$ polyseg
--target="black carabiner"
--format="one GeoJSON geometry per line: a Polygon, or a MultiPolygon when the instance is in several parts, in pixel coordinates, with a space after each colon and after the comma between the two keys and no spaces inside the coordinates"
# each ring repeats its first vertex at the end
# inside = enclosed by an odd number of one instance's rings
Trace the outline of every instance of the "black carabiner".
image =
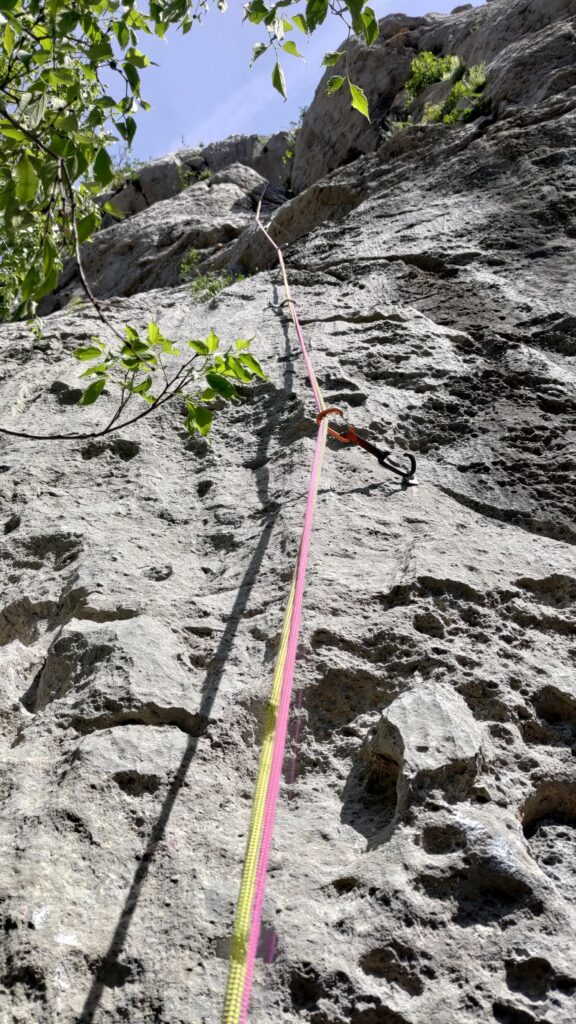
{"type": "Polygon", "coordinates": [[[354,430],[354,442],[376,457],[379,464],[386,469],[401,477],[405,486],[413,486],[417,484],[415,477],[416,469],[416,457],[412,454],[405,451],[402,456],[409,461],[410,467],[406,469],[402,469],[396,462],[390,459],[391,451],[383,451],[364,438],[359,436],[354,430]]]}

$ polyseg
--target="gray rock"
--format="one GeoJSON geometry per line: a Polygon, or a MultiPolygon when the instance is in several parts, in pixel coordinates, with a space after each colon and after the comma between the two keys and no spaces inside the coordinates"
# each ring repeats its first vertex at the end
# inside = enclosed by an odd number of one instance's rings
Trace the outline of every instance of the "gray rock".
{"type": "Polygon", "coordinates": [[[446,685],[419,682],[416,686],[400,695],[382,715],[366,744],[365,755],[371,773],[383,772],[387,785],[391,775],[397,778],[397,814],[401,814],[409,806],[438,790],[453,799],[466,797],[479,770],[482,744],[482,730],[462,698],[446,685]]]}
{"type": "Polygon", "coordinates": [[[379,127],[388,115],[395,99],[409,76],[411,62],[415,54],[412,32],[402,29],[412,29],[426,23],[427,19],[393,15],[382,21],[383,30],[373,47],[368,47],[357,41],[349,43],[349,71],[351,80],[363,88],[367,96],[371,113],[371,122],[350,109],[350,95],[344,87],[334,95],[326,96],[326,85],[329,78],[338,73],[338,67],[327,69],[316,91],[314,99],[306,112],[295,142],[292,186],[296,192],[300,192],[341,165],[352,162],[360,155],[374,151],[380,140],[379,127]]]}
{"type": "MultiPolygon", "coordinates": [[[[245,191],[230,183],[222,183],[210,188],[207,183],[199,182],[171,199],[157,202],[137,215],[99,232],[92,241],[83,246],[83,260],[94,294],[100,298],[127,295],[157,287],[178,285],[180,281],[180,266],[190,248],[202,250],[225,244],[240,234],[243,228],[253,220],[253,204],[245,191]]],[[[63,272],[58,290],[41,302],[40,311],[43,315],[68,303],[72,297],[82,295],[74,260],[63,272]]]]}
{"type": "Polygon", "coordinates": [[[178,159],[189,168],[196,171],[200,171],[207,166],[198,148],[186,148],[178,151],[175,154],[176,158],[178,159]]]}
{"type": "MultiPolygon", "coordinates": [[[[573,29],[563,4],[502,0],[475,10],[474,59],[497,62],[501,47],[525,78],[526,102],[503,101],[471,125],[414,127],[320,180],[272,213],[272,231],[282,242],[301,323],[326,400],[381,448],[417,454],[419,487],[404,489],[365,451],[330,440],[324,460],[296,673],[294,715],[264,909],[265,945],[277,959],[256,964],[251,1012],[253,1024],[383,1024],[572,1023],[574,1018],[576,917],[576,712],[573,626],[576,608],[574,378],[576,345],[574,171],[576,92],[564,57],[573,29]],[[558,36],[556,80],[551,70],[553,34],[558,36]]],[[[269,377],[218,413],[210,443],[184,434],[180,408],[168,406],[117,436],[41,444],[4,436],[0,443],[0,522],[5,525],[0,563],[0,1015],[8,1021],[68,1024],[211,1024],[219,1018],[263,724],[301,525],[313,446],[315,408],[284,301],[280,276],[255,231],[248,177],[192,186],[96,238],[90,271],[108,298],[103,307],[116,326],[155,322],[176,343],[216,330],[227,343],[248,336],[269,377]],[[264,259],[267,267],[202,304],[175,282],[180,246],[205,244],[205,260],[264,259]]],[[[1,326],[0,421],[9,427],[90,433],[105,424],[115,408],[112,392],[87,409],[71,404],[81,382],[71,350],[105,329],[87,304],[46,315],[40,340],[22,323],[1,326]]],[[[449,53],[472,11],[409,29],[449,53]]]]}
{"type": "Polygon", "coordinates": [[[283,190],[276,186],[270,185],[267,179],[251,168],[241,164],[237,163],[231,165],[224,169],[215,173],[211,179],[211,184],[231,183],[243,190],[256,204],[261,198],[268,207],[273,208],[280,205],[286,201],[286,196],[283,190]]]}
{"type": "Polygon", "coordinates": [[[140,167],[138,171],[138,178],[141,190],[149,206],[177,195],[181,192],[186,183],[183,164],[176,155],[169,155],[163,158],[155,160],[140,167]]]}
{"type": "MultiPolygon", "coordinates": [[[[485,63],[488,82],[483,98],[484,105],[493,112],[503,112],[509,107],[526,106],[571,89],[576,83],[573,0],[535,0],[527,6],[523,0],[505,0],[488,8],[472,8],[450,16],[430,15],[425,18],[409,18],[395,14],[381,20],[381,35],[372,48],[355,42],[350,48],[351,79],[365,89],[371,112],[371,124],[351,108],[344,88],[334,96],[325,96],[326,82],[335,69],[327,70],[306,113],[296,141],[292,183],[295,190],[300,191],[341,165],[376,149],[381,141],[381,131],[390,115],[402,116],[404,101],[402,86],[409,76],[411,60],[421,50],[457,54],[468,66],[485,63]],[[539,76],[534,75],[535,63],[539,68],[539,76]]],[[[414,108],[418,114],[424,100],[414,108]]]]}
{"type": "MultiPolygon", "coordinates": [[[[276,243],[284,246],[306,235],[319,225],[340,218],[360,203],[365,194],[361,179],[343,175],[336,181],[323,181],[317,183],[298,196],[277,208],[269,200],[269,191],[264,195],[268,205],[263,210],[263,215],[269,218],[268,226],[270,234],[276,243]]],[[[253,220],[237,239],[207,258],[206,267],[210,269],[226,268],[251,273],[272,266],[276,260],[274,250],[253,220]]]]}
{"type": "MultiPolygon", "coordinates": [[[[108,195],[107,198],[120,213],[126,216],[131,216],[144,210],[150,204],[143,192],[140,184],[130,183],[119,191],[108,195]]],[[[103,228],[111,226],[118,220],[109,214],[106,214],[102,223],[103,228]]]]}
{"type": "Polygon", "coordinates": [[[286,150],[292,147],[293,139],[290,132],[279,132],[271,136],[262,136],[254,135],[246,136],[234,135],[221,142],[213,143],[205,147],[201,152],[202,157],[210,169],[216,172],[238,163],[253,168],[272,184],[283,188],[291,170],[291,160],[285,160],[286,150]]]}

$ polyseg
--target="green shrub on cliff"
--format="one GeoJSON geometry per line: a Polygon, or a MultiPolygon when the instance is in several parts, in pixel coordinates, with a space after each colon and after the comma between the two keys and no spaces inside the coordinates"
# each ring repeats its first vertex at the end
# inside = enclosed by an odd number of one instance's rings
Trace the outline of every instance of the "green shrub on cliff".
{"type": "Polygon", "coordinates": [[[407,105],[413,102],[415,98],[431,85],[454,76],[461,67],[461,61],[457,56],[451,55],[439,58],[430,51],[423,51],[414,58],[411,67],[411,75],[404,87],[407,97],[407,105]]]}
{"type": "Polygon", "coordinates": [[[422,118],[423,123],[440,123],[451,124],[467,119],[472,113],[481,96],[486,83],[485,68],[483,64],[473,66],[464,73],[463,77],[454,84],[447,98],[443,104],[430,104],[425,107],[422,118]]]}
{"type": "Polygon", "coordinates": [[[238,274],[234,275],[226,271],[208,271],[200,274],[199,265],[202,259],[202,255],[198,249],[191,248],[184,258],[180,266],[180,281],[189,282],[193,296],[199,301],[207,301],[214,297],[225,288],[236,282],[243,279],[244,275],[238,274]]]}

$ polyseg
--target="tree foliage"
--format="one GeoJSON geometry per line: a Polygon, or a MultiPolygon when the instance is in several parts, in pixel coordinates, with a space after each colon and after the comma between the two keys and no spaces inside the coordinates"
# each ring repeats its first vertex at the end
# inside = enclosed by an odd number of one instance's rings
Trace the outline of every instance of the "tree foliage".
{"type": "MultiPolygon", "coordinates": [[[[151,62],[145,51],[145,38],[153,34],[162,38],[171,27],[188,33],[210,8],[210,0],[147,0],[141,10],[135,0],[0,0],[0,316],[31,317],[38,301],[55,287],[63,259],[76,254],[83,286],[93,300],[82,269],[80,248],[99,228],[102,212],[97,198],[115,178],[109,147],[120,139],[130,148],[137,129],[136,113],[150,108],[141,93],[141,75],[151,62]]],[[[377,38],[378,26],[373,10],[362,0],[251,0],[244,6],[244,18],[262,27],[265,39],[254,49],[253,61],[268,53],[272,55],[272,84],[285,97],[286,81],[282,59],[301,57],[294,35],[316,32],[331,11],[343,20],[348,31],[371,43],[377,38]]],[[[350,82],[347,67],[339,77],[350,85],[351,105],[367,116],[368,110],[363,91],[350,82]]],[[[328,54],[325,63],[329,66],[343,55],[328,54]]],[[[227,0],[216,0],[215,6],[224,12],[227,0]]]]}
{"type": "Polygon", "coordinates": [[[133,325],[126,325],[123,335],[113,344],[108,344],[95,335],[89,344],[76,348],[74,355],[79,362],[90,364],[80,375],[89,381],[79,397],[79,405],[92,406],[103,396],[109,396],[114,391],[119,394],[118,403],[107,423],[101,429],[91,430],[88,434],[70,433],[42,435],[0,427],[0,432],[13,436],[42,440],[58,440],[88,437],[102,437],[136,422],[173,400],[179,400],[184,416],[184,426],[188,432],[206,436],[210,431],[215,413],[222,403],[238,401],[237,387],[251,384],[256,379],[267,380],[263,370],[255,356],[249,351],[252,339],[239,339],[222,351],[220,339],[212,329],[206,339],[190,339],[181,349],[163,335],[155,322],[151,322],[143,336],[133,325]],[[135,400],[143,409],[133,411],[135,400]]]}

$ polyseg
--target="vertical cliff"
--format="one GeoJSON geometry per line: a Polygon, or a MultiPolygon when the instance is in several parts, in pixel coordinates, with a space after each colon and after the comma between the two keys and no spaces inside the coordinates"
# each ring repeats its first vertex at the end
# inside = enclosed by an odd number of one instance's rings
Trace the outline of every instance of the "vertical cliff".
{"type": "MultiPolygon", "coordinates": [[[[264,917],[270,964],[259,958],[251,1018],[255,1024],[571,1024],[576,993],[576,707],[574,466],[576,17],[570,0],[495,0],[486,7],[422,19],[384,19],[381,45],[354,58],[376,112],[371,129],[318,93],[297,142],[292,200],[272,188],[265,200],[275,236],[285,244],[292,285],[324,394],[377,443],[417,454],[419,487],[403,489],[365,453],[332,442],[324,466],[297,673],[298,693],[264,917]],[[416,124],[389,133],[413,54],[428,48],[486,66],[483,106],[467,124],[416,124]]],[[[273,261],[252,221],[262,180],[236,141],[224,168],[99,233],[86,262],[108,315],[117,325],[155,320],[171,339],[203,338],[213,326],[225,339],[249,337],[269,376],[221,414],[210,442],[185,434],[179,408],[169,406],[114,438],[44,444],[6,438],[1,443],[0,772],[0,1021],[69,1024],[214,1024],[219,1018],[263,718],[298,540],[315,429],[313,405],[273,261]],[[203,271],[242,270],[247,276],[205,303],[179,280],[179,267],[191,245],[200,252],[203,271]]],[[[65,305],[78,287],[71,265],[37,339],[22,323],[2,327],[2,425],[54,431],[97,428],[113,400],[82,410],[74,405],[79,373],[70,352],[100,328],[90,306],[65,305]]]]}

